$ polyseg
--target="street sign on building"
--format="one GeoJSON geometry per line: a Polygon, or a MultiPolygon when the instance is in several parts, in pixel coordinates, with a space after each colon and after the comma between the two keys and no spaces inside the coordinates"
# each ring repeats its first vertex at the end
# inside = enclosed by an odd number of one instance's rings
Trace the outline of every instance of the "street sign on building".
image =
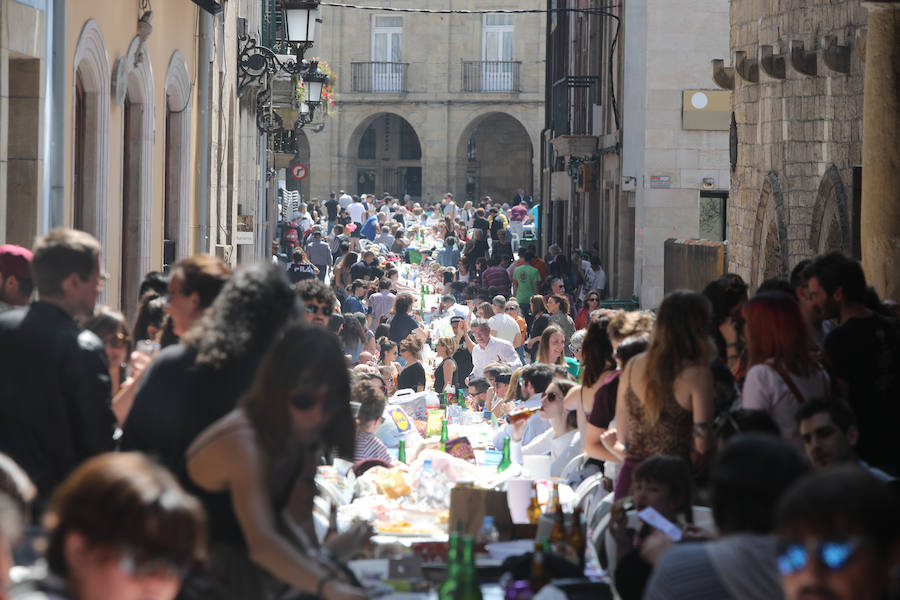
{"type": "Polygon", "coordinates": [[[252,245],[254,242],[254,238],[253,215],[237,215],[236,225],[235,244],[240,245],[252,245]]]}
{"type": "Polygon", "coordinates": [[[307,169],[305,165],[301,164],[295,164],[291,169],[291,173],[295,180],[301,180],[305,178],[307,174],[307,169]]]}

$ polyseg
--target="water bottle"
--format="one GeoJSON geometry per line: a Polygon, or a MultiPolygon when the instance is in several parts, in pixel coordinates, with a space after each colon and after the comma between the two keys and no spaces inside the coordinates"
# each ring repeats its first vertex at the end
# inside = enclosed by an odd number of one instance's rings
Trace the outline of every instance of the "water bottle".
{"type": "Polygon", "coordinates": [[[495,525],[493,516],[486,515],[483,518],[482,526],[478,534],[478,542],[485,544],[492,543],[498,541],[499,535],[495,525]]]}
{"type": "Polygon", "coordinates": [[[434,495],[436,482],[436,474],[434,470],[430,459],[426,459],[419,475],[419,479],[417,487],[417,499],[420,504],[429,504],[434,495]]]}

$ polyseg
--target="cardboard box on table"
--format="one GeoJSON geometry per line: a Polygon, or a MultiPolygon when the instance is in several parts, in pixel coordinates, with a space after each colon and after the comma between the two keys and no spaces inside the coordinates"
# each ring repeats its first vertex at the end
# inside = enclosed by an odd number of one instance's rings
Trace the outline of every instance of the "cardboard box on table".
{"type": "Polygon", "coordinates": [[[499,539],[503,541],[513,539],[513,526],[505,492],[457,486],[452,489],[450,495],[450,512],[448,524],[448,531],[460,531],[462,534],[476,536],[480,530],[485,516],[492,516],[499,535],[499,539]]]}

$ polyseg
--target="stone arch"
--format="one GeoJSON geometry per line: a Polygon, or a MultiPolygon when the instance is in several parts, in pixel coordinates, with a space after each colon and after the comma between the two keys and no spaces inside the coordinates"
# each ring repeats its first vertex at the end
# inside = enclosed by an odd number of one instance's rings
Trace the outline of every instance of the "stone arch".
{"type": "Polygon", "coordinates": [[[751,267],[751,289],[755,289],[766,279],[774,277],[786,278],[789,272],[788,263],[787,231],[783,195],[781,185],[776,173],[770,171],[765,178],[760,194],[754,228],[751,267]]]}
{"type": "Polygon", "coordinates": [[[72,109],[73,121],[76,127],[84,127],[79,136],[73,131],[72,153],[77,158],[81,172],[73,165],[71,224],[95,235],[102,247],[107,248],[107,218],[108,208],[110,73],[109,61],[104,38],[98,23],[93,19],[88,19],[83,25],[76,47],[73,63],[73,87],[76,91],[72,109]],[[77,97],[79,85],[83,93],[82,99],[77,97]],[[83,100],[83,107],[77,104],[83,100]]]}
{"type": "Polygon", "coordinates": [[[850,251],[850,232],[849,213],[846,194],[839,171],[836,166],[832,164],[827,169],[818,188],[817,196],[813,211],[810,232],[809,246],[813,254],[823,254],[833,250],[850,251]]]}
{"type": "Polygon", "coordinates": [[[120,306],[129,318],[133,318],[141,277],[151,269],[153,140],[155,133],[155,111],[153,75],[149,57],[139,37],[135,36],[132,40],[126,55],[117,59],[113,83],[114,102],[123,106],[123,134],[121,252],[121,289],[120,306]]]}
{"type": "Polygon", "coordinates": [[[492,110],[476,115],[463,129],[456,144],[455,155],[456,172],[453,182],[456,198],[465,199],[470,186],[470,175],[473,170],[478,172],[479,188],[475,193],[476,197],[489,195],[503,201],[513,197],[519,187],[525,188],[527,193],[536,195],[536,190],[530,189],[533,185],[534,177],[533,169],[534,147],[530,134],[524,124],[515,116],[506,112],[492,110]],[[513,165],[520,165],[520,172],[510,169],[495,169],[489,172],[500,172],[499,176],[486,178],[482,186],[482,166],[485,157],[492,160],[500,157],[509,158],[513,165]],[[479,148],[478,138],[488,141],[489,146],[501,140],[512,143],[513,149],[488,148],[479,148]],[[482,126],[493,123],[507,135],[491,135],[486,132],[480,136],[478,134],[482,126]],[[527,144],[527,148],[523,148],[528,155],[527,160],[522,156],[516,156],[515,140],[513,135],[527,144]],[[470,160],[471,142],[474,135],[476,139],[475,148],[475,160],[470,160]],[[509,183],[502,183],[504,176],[509,179],[509,183]]]}
{"type": "Polygon", "coordinates": [[[424,155],[422,145],[422,140],[415,125],[402,115],[388,111],[375,111],[361,119],[348,139],[347,150],[349,180],[357,182],[351,187],[350,193],[361,192],[377,193],[385,192],[401,195],[408,192],[415,200],[421,199],[423,186],[424,155]],[[370,134],[374,126],[376,139],[372,155],[364,154],[362,145],[366,136],[370,134]],[[403,139],[407,139],[409,144],[404,148],[403,139]],[[411,152],[404,156],[404,150],[411,152]]]}
{"type": "Polygon", "coordinates": [[[164,239],[174,237],[175,247],[175,259],[187,257],[190,253],[189,245],[190,235],[190,167],[191,111],[192,91],[190,77],[185,57],[179,50],[175,50],[170,59],[164,83],[166,100],[165,147],[164,191],[163,218],[164,223],[163,234],[164,239]]]}

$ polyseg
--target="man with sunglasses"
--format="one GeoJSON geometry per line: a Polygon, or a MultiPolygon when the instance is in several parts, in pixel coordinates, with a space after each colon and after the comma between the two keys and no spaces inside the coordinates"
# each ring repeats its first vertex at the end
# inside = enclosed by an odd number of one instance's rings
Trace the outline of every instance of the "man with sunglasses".
{"type": "Polygon", "coordinates": [[[886,600],[897,596],[900,575],[900,513],[897,509],[897,497],[881,482],[864,470],[852,465],[845,465],[817,473],[798,482],[782,498],[776,514],[778,539],[776,557],[786,600],[886,600]]]}
{"type": "MultiPolygon", "coordinates": [[[[704,543],[683,543],[673,546],[661,532],[654,532],[645,544],[644,559],[656,564],[645,589],[644,600],[692,600],[698,598],[714,598],[718,600],[770,600],[782,598],[781,583],[776,562],[776,541],[772,534],[774,527],[774,509],[779,498],[790,486],[808,471],[808,467],[792,445],[779,437],[761,434],[746,434],[735,437],[719,451],[710,472],[710,485],[713,515],[720,537],[704,543]]],[[[684,531],[696,539],[698,530],[689,526],[684,531]]]]}
{"type": "Polygon", "coordinates": [[[336,303],[336,298],[333,291],[324,283],[317,279],[310,279],[296,283],[294,288],[295,292],[303,302],[305,308],[304,321],[326,328],[336,303]]]}

